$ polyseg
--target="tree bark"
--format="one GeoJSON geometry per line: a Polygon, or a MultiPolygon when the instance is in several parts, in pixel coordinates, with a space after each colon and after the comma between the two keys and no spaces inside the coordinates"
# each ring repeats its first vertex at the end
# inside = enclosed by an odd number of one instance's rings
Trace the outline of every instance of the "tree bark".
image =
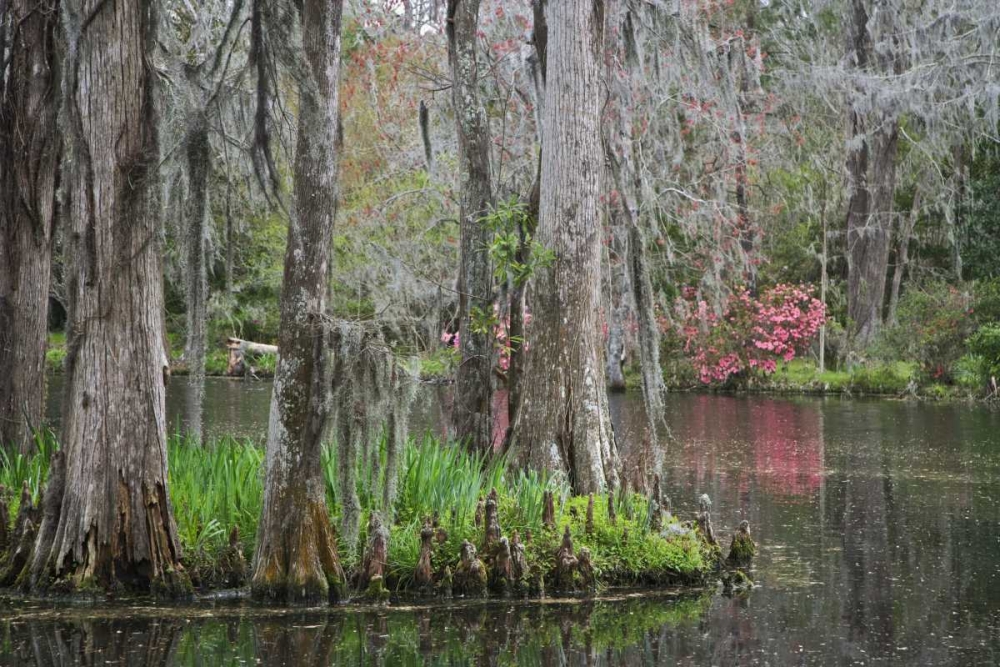
{"type": "Polygon", "coordinates": [[[922,179],[918,178],[909,214],[903,222],[897,246],[896,264],[893,275],[889,302],[888,319],[889,324],[895,324],[897,320],[897,312],[901,286],[903,276],[907,268],[910,242],[920,212],[922,191],[920,183],[922,179]]]}
{"type": "Polygon", "coordinates": [[[626,387],[623,369],[623,362],[625,354],[625,327],[629,312],[629,301],[630,287],[628,283],[627,261],[627,227],[622,214],[617,206],[612,206],[609,211],[611,236],[608,253],[609,270],[607,274],[607,311],[608,319],[606,348],[606,360],[608,388],[613,391],[624,391],[626,387]]]}
{"type": "Polygon", "coordinates": [[[300,81],[300,111],[294,175],[293,211],[290,217],[281,302],[280,356],[277,363],[271,405],[265,467],[265,492],[251,587],[255,598],[286,603],[305,603],[338,598],[343,594],[344,576],[338,560],[334,533],[329,519],[320,460],[324,434],[330,411],[330,363],[325,322],[329,260],[338,196],[338,88],[340,68],[342,1],[304,0],[301,17],[304,59],[300,81]]]}
{"type": "MultiPolygon", "coordinates": [[[[533,238],[536,233],[540,206],[541,161],[543,153],[541,131],[541,111],[544,107],[545,74],[544,67],[546,58],[547,30],[544,11],[544,0],[532,0],[533,14],[533,24],[532,41],[534,53],[529,60],[534,87],[535,117],[536,124],[535,131],[538,150],[535,172],[527,203],[527,228],[519,229],[519,243],[516,260],[525,265],[530,259],[530,247],[527,242],[529,233],[533,238]]],[[[507,376],[508,400],[508,430],[504,444],[505,451],[510,445],[513,426],[516,422],[521,403],[521,388],[526,364],[524,343],[527,323],[527,283],[515,284],[510,294],[509,339],[511,343],[510,358],[507,376]]]]}
{"type": "MultiPolygon", "coordinates": [[[[622,218],[627,235],[625,243],[626,248],[627,282],[636,319],[642,386],[650,438],[655,441],[660,432],[667,433],[665,417],[666,390],[660,362],[660,335],[656,319],[655,302],[646,248],[646,241],[641,218],[643,185],[639,171],[641,140],[636,131],[633,117],[632,68],[641,67],[635,49],[635,25],[628,5],[620,0],[608,3],[608,34],[614,34],[618,41],[613,51],[620,59],[621,75],[612,69],[608,71],[610,106],[618,112],[618,123],[610,125],[606,139],[609,171],[619,195],[618,211],[622,218]]],[[[662,453],[662,448],[655,448],[655,452],[662,453]]]]}
{"type": "Polygon", "coordinates": [[[618,456],[608,410],[600,316],[602,233],[598,206],[604,170],[600,131],[601,94],[599,68],[603,50],[603,0],[581,5],[570,0],[551,0],[545,9],[548,32],[546,66],[546,97],[543,115],[543,145],[538,242],[555,252],[553,265],[539,270],[532,289],[533,319],[528,331],[530,343],[520,409],[512,438],[512,453],[521,463],[566,474],[576,493],[596,492],[617,485],[618,456]]]}
{"type": "Polygon", "coordinates": [[[156,2],[108,3],[97,0],[65,1],[63,17],[68,41],[65,90],[65,130],[71,159],[65,162],[69,315],[62,444],[65,460],[65,491],[49,486],[45,502],[54,508],[42,520],[31,573],[33,586],[126,588],[169,595],[184,595],[191,588],[180,564],[181,553],[167,487],[164,331],[158,135],[153,54],[156,44],[156,2]]]}
{"type": "Polygon", "coordinates": [[[457,372],[454,411],[456,437],[476,449],[488,448],[492,442],[493,340],[487,332],[474,332],[477,311],[480,321],[492,316],[492,277],[488,251],[491,235],[489,229],[479,221],[488,213],[492,196],[490,171],[489,124],[478,94],[479,79],[476,49],[480,0],[448,0],[447,30],[452,80],[453,103],[459,144],[461,256],[459,287],[460,297],[460,336],[461,362],[457,372]]]}
{"type": "MultiPolygon", "coordinates": [[[[852,339],[856,347],[863,348],[874,340],[882,327],[888,264],[890,254],[895,178],[895,161],[898,144],[898,121],[893,115],[877,109],[864,113],[852,105],[849,114],[850,135],[852,146],[848,154],[847,169],[850,195],[847,224],[848,294],[848,316],[852,325],[852,339]]],[[[869,16],[863,0],[853,0],[849,33],[849,55],[856,70],[865,71],[876,65],[884,72],[901,66],[890,52],[875,56],[869,16]]]]}
{"type": "Polygon", "coordinates": [[[205,387],[205,368],[207,337],[207,312],[208,290],[207,267],[208,177],[210,166],[210,149],[207,120],[203,114],[196,114],[186,140],[186,154],[190,187],[186,210],[186,265],[185,269],[186,291],[186,327],[187,333],[184,356],[190,375],[190,385],[188,396],[188,433],[199,442],[202,437],[202,409],[205,387]]]}
{"type": "Polygon", "coordinates": [[[53,234],[56,223],[58,176],[61,143],[56,125],[60,93],[56,45],[58,41],[58,0],[12,0],[0,12],[0,20],[11,32],[7,37],[10,60],[6,76],[0,71],[0,445],[28,454],[33,450],[32,428],[40,426],[44,417],[45,357],[47,334],[47,310],[53,234]]]}

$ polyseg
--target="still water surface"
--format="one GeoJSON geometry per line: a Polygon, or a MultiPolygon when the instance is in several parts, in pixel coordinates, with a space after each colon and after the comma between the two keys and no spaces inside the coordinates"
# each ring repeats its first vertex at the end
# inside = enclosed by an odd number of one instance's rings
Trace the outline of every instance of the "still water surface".
{"type": "MultiPolygon", "coordinates": [[[[580,601],[458,603],[445,607],[379,610],[349,608],[291,613],[231,605],[165,609],[0,609],[0,664],[51,665],[93,664],[164,665],[282,664],[407,665],[1000,665],[1000,413],[980,407],[887,401],[671,395],[667,414],[674,440],[665,447],[643,445],[641,403],[637,396],[613,396],[614,419],[630,466],[661,467],[676,513],[692,514],[698,494],[711,495],[717,532],[727,536],[741,519],[748,519],[760,548],[756,576],[759,587],[743,599],[718,595],[631,597],[592,602],[580,601]]],[[[210,379],[206,409],[209,432],[260,435],[266,427],[269,386],[210,379]]],[[[424,390],[414,417],[418,430],[440,423],[443,402],[434,389],[424,390]]],[[[170,390],[171,421],[182,420],[183,382],[175,381],[170,390]]]]}

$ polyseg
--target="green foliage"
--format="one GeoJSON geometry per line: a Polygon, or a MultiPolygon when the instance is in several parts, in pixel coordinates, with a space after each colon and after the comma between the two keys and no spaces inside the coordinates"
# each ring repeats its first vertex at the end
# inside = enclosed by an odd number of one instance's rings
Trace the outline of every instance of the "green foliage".
{"type": "Polygon", "coordinates": [[[460,358],[459,350],[454,346],[434,348],[420,358],[420,378],[425,379],[441,379],[451,377],[460,358]]]}
{"type": "Polygon", "coordinates": [[[972,299],[969,293],[945,282],[932,282],[920,288],[912,287],[900,298],[896,324],[883,333],[874,351],[876,356],[884,360],[908,359],[918,363],[923,373],[934,380],[949,380],[952,366],[964,352],[964,341],[974,330],[974,322],[971,317],[972,299]]]}
{"type": "Polygon", "coordinates": [[[1000,382],[1000,323],[993,323],[981,327],[968,341],[969,356],[973,361],[975,370],[973,374],[977,377],[979,388],[988,385],[995,377],[1000,382]]]}
{"type": "Polygon", "coordinates": [[[525,205],[515,197],[501,202],[491,209],[490,213],[480,219],[480,223],[493,232],[493,238],[488,248],[490,257],[494,265],[494,276],[497,281],[504,284],[509,282],[516,286],[523,286],[537,270],[551,265],[555,258],[554,252],[538,243],[532,236],[532,222],[525,205]],[[522,253],[522,248],[527,251],[522,253]]]}
{"type": "MultiPolygon", "coordinates": [[[[391,512],[387,583],[398,588],[407,587],[420,554],[419,530],[425,518],[437,516],[448,538],[436,547],[431,562],[436,571],[457,564],[463,539],[481,545],[484,529],[475,525],[477,503],[493,489],[498,491],[498,518],[506,536],[517,530],[525,539],[529,532],[535,537],[525,545],[529,568],[542,573],[551,572],[564,526],[570,527],[576,549],[589,548],[598,574],[615,583],[657,583],[698,576],[708,568],[697,533],[668,516],[661,534],[651,532],[646,497],[635,495],[617,499],[618,521],[613,525],[608,521],[607,496],[596,496],[593,532],[586,531],[586,497],[570,497],[568,487],[539,473],[510,469],[504,459],[442,443],[428,436],[419,443],[408,442],[401,461],[397,500],[391,512]],[[556,531],[542,525],[543,495],[551,489],[557,498],[556,531]]],[[[179,538],[189,556],[201,562],[223,553],[231,527],[238,527],[245,553],[249,555],[254,543],[263,500],[263,450],[253,441],[224,437],[203,445],[175,434],[168,439],[169,487],[179,538]]],[[[26,479],[37,501],[57,444],[51,432],[38,434],[38,456],[28,457],[0,453],[0,483],[17,490],[26,479]]],[[[325,447],[321,463],[328,499],[335,515],[339,496],[335,447],[325,447]]],[[[365,543],[364,527],[371,511],[381,510],[381,496],[364,474],[359,474],[359,495],[363,510],[361,545],[365,543]]],[[[360,562],[360,552],[341,554],[346,565],[360,562]]]]}
{"type": "Polygon", "coordinates": [[[263,450],[252,441],[225,437],[204,445],[180,435],[173,435],[168,441],[169,488],[180,539],[185,548],[192,551],[215,551],[227,545],[227,534],[233,526],[238,527],[245,545],[253,545],[263,499],[263,484],[261,470],[263,450]]]}
{"type": "Polygon", "coordinates": [[[852,370],[850,374],[850,390],[865,394],[902,394],[910,387],[910,383],[915,380],[914,365],[901,362],[893,363],[879,363],[858,367],[852,370]]]}
{"type": "Polygon", "coordinates": [[[965,277],[973,279],[1000,279],[1000,263],[996,262],[1000,254],[1000,146],[995,141],[986,139],[976,148],[970,170],[970,195],[964,203],[962,214],[964,218],[966,237],[962,245],[965,277]]]}
{"type": "Polygon", "coordinates": [[[66,334],[62,331],[55,331],[48,334],[48,338],[46,352],[46,370],[49,372],[62,372],[66,355],[66,334]]]}
{"type": "Polygon", "coordinates": [[[36,454],[32,456],[26,456],[0,447],[0,485],[5,486],[10,496],[9,510],[12,519],[16,514],[20,505],[20,496],[23,485],[27,482],[34,504],[39,501],[44,483],[47,478],[51,456],[60,448],[54,433],[49,429],[35,431],[33,436],[36,454]]]}
{"type": "Polygon", "coordinates": [[[974,290],[975,298],[973,312],[976,322],[983,323],[1000,322],[1000,277],[980,281],[975,284],[974,290]]]}

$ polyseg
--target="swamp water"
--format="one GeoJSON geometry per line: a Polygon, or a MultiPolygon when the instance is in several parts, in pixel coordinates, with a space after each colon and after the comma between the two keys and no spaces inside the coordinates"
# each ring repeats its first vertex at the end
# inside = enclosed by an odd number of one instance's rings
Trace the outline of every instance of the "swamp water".
{"type": "MultiPolygon", "coordinates": [[[[641,446],[642,405],[639,396],[612,396],[612,410],[625,459],[633,466],[660,467],[676,513],[692,517],[699,493],[711,495],[716,530],[727,547],[733,527],[746,518],[761,550],[756,565],[757,588],[744,597],[728,598],[718,594],[618,596],[608,600],[482,601],[376,610],[352,607],[292,612],[225,603],[158,608],[20,606],[0,609],[0,665],[238,665],[243,664],[446,665],[1000,665],[1000,412],[965,405],[831,399],[673,395],[669,399],[667,419],[675,442],[666,449],[641,446]]],[[[205,408],[206,432],[258,435],[266,429],[268,384],[209,380],[205,408]]],[[[415,430],[441,421],[442,402],[436,390],[425,389],[414,412],[415,430]]],[[[171,424],[183,421],[183,379],[174,379],[169,393],[171,424]]]]}

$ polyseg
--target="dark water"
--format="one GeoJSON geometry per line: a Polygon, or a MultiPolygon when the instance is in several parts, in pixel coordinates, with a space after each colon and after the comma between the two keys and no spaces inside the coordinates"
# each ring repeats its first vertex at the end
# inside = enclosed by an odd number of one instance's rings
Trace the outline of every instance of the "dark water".
{"type": "MultiPolygon", "coordinates": [[[[668,418],[674,440],[664,448],[643,444],[641,404],[635,396],[613,398],[616,428],[630,466],[661,467],[677,513],[689,514],[701,492],[713,497],[716,531],[727,536],[741,519],[749,520],[760,548],[756,577],[759,587],[740,600],[713,594],[692,598],[662,597],[567,603],[482,603],[443,608],[379,611],[347,609],[310,613],[280,614],[248,608],[134,611],[94,610],[56,618],[49,611],[0,610],[0,664],[56,665],[71,664],[185,665],[247,664],[650,665],[1000,665],[1000,413],[979,407],[898,402],[671,395],[668,418]]],[[[261,433],[267,420],[267,387],[214,380],[208,388],[210,431],[261,433]]],[[[440,402],[432,389],[423,393],[415,420],[426,427],[440,422],[440,402]]]]}

